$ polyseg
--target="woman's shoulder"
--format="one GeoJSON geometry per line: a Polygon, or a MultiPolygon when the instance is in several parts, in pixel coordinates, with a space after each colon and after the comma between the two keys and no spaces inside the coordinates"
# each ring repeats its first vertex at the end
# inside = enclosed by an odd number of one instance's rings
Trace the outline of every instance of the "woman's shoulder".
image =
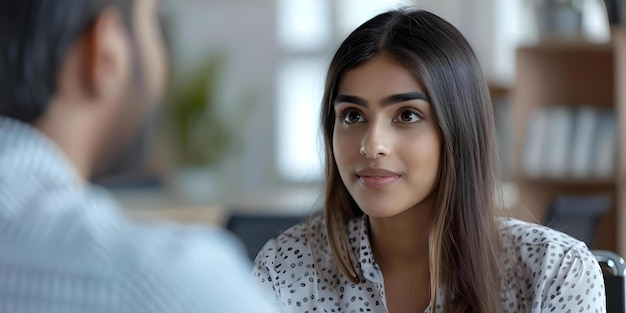
{"type": "Polygon", "coordinates": [[[503,252],[510,257],[514,257],[516,261],[528,264],[537,264],[546,262],[553,263],[572,256],[581,258],[586,262],[595,262],[595,259],[585,243],[568,235],[545,226],[510,218],[505,218],[501,220],[500,233],[502,240],[503,252]]]}
{"type": "Polygon", "coordinates": [[[323,215],[316,215],[309,218],[308,220],[292,226],[286,229],[275,238],[271,240],[278,248],[285,248],[291,251],[293,250],[289,248],[308,248],[311,243],[312,243],[318,248],[327,244],[324,218],[323,215]]]}
{"type": "MultiPolygon", "coordinates": [[[[312,217],[309,220],[286,229],[275,238],[268,241],[258,254],[255,260],[255,265],[261,265],[270,269],[279,269],[286,266],[292,269],[296,269],[303,266],[310,267],[314,264],[330,269],[334,263],[331,250],[327,234],[324,216],[320,214],[312,217]]],[[[352,235],[359,230],[362,218],[358,217],[348,222],[346,226],[349,235],[352,235]]]]}
{"type": "Polygon", "coordinates": [[[324,227],[324,221],[323,216],[312,216],[309,220],[292,226],[283,231],[276,237],[267,242],[258,254],[255,260],[256,265],[262,263],[266,266],[274,268],[283,266],[286,263],[288,267],[292,264],[305,263],[310,263],[313,259],[311,251],[311,242],[315,246],[316,250],[324,250],[327,244],[324,227]]]}
{"type": "Polygon", "coordinates": [[[547,227],[514,219],[506,218],[501,220],[500,232],[502,240],[502,261],[501,266],[504,276],[503,286],[505,293],[509,294],[507,300],[511,306],[522,305],[541,306],[546,309],[556,309],[559,302],[568,301],[566,308],[574,310],[588,306],[595,308],[602,307],[604,297],[603,277],[598,263],[586,244],[570,236],[547,227]],[[571,302],[574,297],[579,302],[571,302]]]}
{"type": "Polygon", "coordinates": [[[586,249],[586,245],[582,242],[568,235],[561,232],[545,226],[510,218],[501,219],[500,233],[506,249],[506,242],[511,243],[516,246],[523,245],[529,246],[550,245],[568,250],[572,248],[582,247],[586,249]]]}

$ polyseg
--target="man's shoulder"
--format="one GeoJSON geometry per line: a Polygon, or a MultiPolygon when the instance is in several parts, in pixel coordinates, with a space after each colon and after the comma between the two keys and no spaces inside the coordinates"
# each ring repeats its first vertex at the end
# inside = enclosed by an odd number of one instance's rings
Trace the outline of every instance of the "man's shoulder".
{"type": "Polygon", "coordinates": [[[141,308],[150,306],[152,301],[160,301],[176,308],[175,312],[201,312],[210,307],[220,312],[247,311],[264,304],[257,300],[256,290],[252,288],[249,272],[251,268],[240,242],[227,232],[219,228],[181,225],[163,222],[146,224],[129,220],[114,240],[108,242],[103,246],[101,255],[116,273],[123,288],[130,293],[129,304],[141,308]],[[238,302],[240,297],[252,299],[249,304],[238,302]]]}
{"type": "Polygon", "coordinates": [[[239,258],[244,259],[242,244],[230,234],[219,228],[208,226],[190,226],[164,222],[154,223],[142,223],[130,220],[125,225],[127,236],[119,238],[118,245],[110,248],[118,250],[117,253],[128,253],[134,256],[134,260],[142,266],[153,263],[165,266],[175,266],[181,264],[188,268],[190,262],[196,262],[200,260],[204,263],[203,267],[210,266],[214,263],[227,262],[235,255],[239,258]]]}
{"type": "Polygon", "coordinates": [[[134,237],[119,246],[123,248],[116,248],[115,254],[129,253],[128,263],[124,269],[126,277],[125,282],[131,288],[137,290],[135,301],[141,303],[143,298],[166,299],[179,307],[185,307],[188,312],[198,312],[214,307],[221,312],[258,310],[264,312],[259,305],[264,305],[256,293],[249,276],[250,266],[240,242],[228,233],[218,228],[184,226],[166,223],[148,225],[136,224],[129,226],[134,237]],[[242,297],[249,299],[249,303],[239,302],[242,297]],[[190,303],[195,303],[198,307],[190,307],[190,303]]]}
{"type": "Polygon", "coordinates": [[[68,259],[76,258],[97,263],[103,262],[113,264],[118,271],[128,266],[138,270],[163,267],[181,267],[180,271],[190,271],[194,269],[188,263],[200,260],[208,267],[212,263],[225,262],[234,255],[243,255],[241,243],[222,229],[209,226],[199,226],[183,225],[161,221],[148,222],[130,218],[107,191],[97,187],[89,187],[82,189],[62,183],[50,183],[38,181],[34,178],[28,178],[29,186],[19,191],[0,183],[0,195],[8,195],[0,200],[0,229],[5,235],[0,240],[0,246],[13,246],[20,242],[22,250],[31,248],[45,254],[56,254],[61,258],[66,255],[68,259]]]}
{"type": "MultiPolygon", "coordinates": [[[[85,289],[85,296],[104,290],[111,293],[110,305],[129,307],[128,312],[143,310],[158,303],[164,307],[154,312],[200,312],[214,306],[237,306],[235,295],[247,297],[253,294],[253,290],[246,285],[250,283],[248,279],[249,265],[236,240],[220,229],[205,227],[188,227],[168,223],[146,224],[123,218],[105,226],[91,225],[90,221],[79,217],[71,224],[70,218],[51,219],[48,224],[38,222],[27,227],[25,223],[11,228],[5,228],[10,236],[0,239],[0,248],[4,252],[0,257],[0,272],[10,272],[19,275],[19,280],[35,288],[34,292],[51,292],[49,287],[38,285],[43,277],[63,287],[85,289]]],[[[0,276],[0,284],[9,284],[12,278],[0,276]]],[[[82,296],[71,301],[92,301],[82,296]]]]}

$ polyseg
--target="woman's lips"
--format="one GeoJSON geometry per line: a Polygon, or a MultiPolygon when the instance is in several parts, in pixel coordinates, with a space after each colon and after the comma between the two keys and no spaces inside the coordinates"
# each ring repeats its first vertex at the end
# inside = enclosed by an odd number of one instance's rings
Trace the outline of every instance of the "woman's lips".
{"type": "Polygon", "coordinates": [[[382,169],[366,168],[367,169],[360,170],[356,172],[359,182],[365,186],[371,188],[378,189],[386,187],[392,184],[398,180],[401,176],[400,174],[390,171],[382,169]]]}

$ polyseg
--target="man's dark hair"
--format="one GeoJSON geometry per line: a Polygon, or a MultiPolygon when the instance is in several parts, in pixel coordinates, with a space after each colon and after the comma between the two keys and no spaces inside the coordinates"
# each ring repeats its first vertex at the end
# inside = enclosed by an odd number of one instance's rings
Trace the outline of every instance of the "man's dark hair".
{"type": "Polygon", "coordinates": [[[0,115],[17,119],[27,123],[33,123],[45,113],[53,95],[57,90],[57,81],[68,50],[91,26],[96,17],[106,8],[112,6],[119,7],[129,31],[132,27],[131,19],[134,0],[1,0],[0,5],[0,115]]]}

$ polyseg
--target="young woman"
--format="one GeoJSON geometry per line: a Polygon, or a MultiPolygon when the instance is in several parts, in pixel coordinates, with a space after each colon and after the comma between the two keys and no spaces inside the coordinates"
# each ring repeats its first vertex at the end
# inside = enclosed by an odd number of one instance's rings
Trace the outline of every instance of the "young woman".
{"type": "Polygon", "coordinates": [[[497,177],[492,106],[481,68],[471,48],[457,29],[431,12],[398,9],[376,16],[359,27],[341,44],[330,65],[323,102],[322,118],[326,149],[326,197],[323,217],[312,218],[307,225],[297,225],[267,243],[256,258],[254,276],[266,291],[267,297],[288,312],[605,312],[605,299],[602,273],[592,254],[583,243],[548,228],[511,219],[499,218],[493,196],[497,177]]]}

